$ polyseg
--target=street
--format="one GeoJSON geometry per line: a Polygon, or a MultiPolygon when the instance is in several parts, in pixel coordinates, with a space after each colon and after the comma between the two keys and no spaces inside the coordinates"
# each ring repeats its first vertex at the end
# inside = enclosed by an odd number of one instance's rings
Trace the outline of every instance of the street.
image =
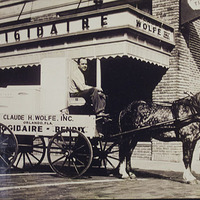
{"type": "MultiPolygon", "coordinates": [[[[37,171],[29,173],[23,173],[15,170],[11,170],[10,174],[1,174],[0,177],[1,181],[0,194],[0,200],[14,200],[12,199],[21,200],[65,199],[155,199],[155,198],[159,199],[163,198],[167,199],[182,198],[200,198],[199,184],[195,185],[191,185],[187,184],[182,181],[182,173],[173,171],[146,170],[137,168],[134,170],[138,179],[132,179],[124,180],[105,173],[105,171],[91,169],[83,176],[77,179],[69,179],[57,176],[48,166],[42,166],[37,171]]],[[[195,174],[195,175],[200,181],[200,174],[195,174]]]]}

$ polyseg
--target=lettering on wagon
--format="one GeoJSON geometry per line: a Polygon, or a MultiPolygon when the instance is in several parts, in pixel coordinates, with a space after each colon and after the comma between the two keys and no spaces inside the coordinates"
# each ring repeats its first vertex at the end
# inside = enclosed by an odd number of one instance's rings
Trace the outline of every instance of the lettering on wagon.
{"type": "Polygon", "coordinates": [[[35,126],[27,125],[29,126],[25,125],[8,125],[8,129],[9,127],[11,131],[18,132],[42,132],[42,126],[35,126]]]}
{"type": "Polygon", "coordinates": [[[34,118],[35,116],[35,120],[44,121],[56,121],[56,115],[35,115],[34,118]]]}
{"type": "Polygon", "coordinates": [[[81,131],[79,132],[85,133],[85,127],[74,127],[60,126],[55,126],[55,132],[63,131],[67,129],[71,129],[81,131]]]}
{"type": "Polygon", "coordinates": [[[12,115],[4,114],[3,117],[4,120],[24,120],[25,116],[23,115],[12,115]]]}
{"type": "Polygon", "coordinates": [[[56,115],[20,115],[16,114],[18,115],[14,114],[4,114],[3,116],[3,120],[25,120],[29,121],[29,120],[33,121],[31,120],[40,121],[55,121],[57,120],[56,115]]]}

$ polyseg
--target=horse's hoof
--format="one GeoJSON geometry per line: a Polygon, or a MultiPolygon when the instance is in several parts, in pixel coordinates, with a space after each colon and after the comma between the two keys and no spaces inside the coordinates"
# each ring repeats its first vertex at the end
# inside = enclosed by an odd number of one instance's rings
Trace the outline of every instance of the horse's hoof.
{"type": "Polygon", "coordinates": [[[129,173],[130,180],[131,179],[136,179],[136,177],[134,173],[129,173]]]}
{"type": "Polygon", "coordinates": [[[186,183],[191,185],[195,185],[199,183],[197,179],[191,181],[187,181],[186,183]]]}
{"type": "Polygon", "coordinates": [[[121,175],[121,179],[130,179],[130,176],[128,175],[121,175]]]}

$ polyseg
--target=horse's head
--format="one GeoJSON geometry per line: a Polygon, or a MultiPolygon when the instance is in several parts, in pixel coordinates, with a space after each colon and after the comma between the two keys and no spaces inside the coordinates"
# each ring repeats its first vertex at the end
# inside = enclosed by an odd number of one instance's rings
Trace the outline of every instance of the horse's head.
{"type": "Polygon", "coordinates": [[[200,113],[200,92],[190,97],[191,99],[190,98],[191,106],[193,106],[195,108],[198,113],[200,113]]]}
{"type": "Polygon", "coordinates": [[[187,108],[188,112],[191,111],[192,111],[193,114],[197,112],[198,113],[200,113],[200,93],[197,93],[197,94],[190,96],[192,95],[189,95],[185,97],[174,101],[173,103],[172,110],[174,110],[175,113],[179,110],[181,105],[186,108],[187,108]]]}

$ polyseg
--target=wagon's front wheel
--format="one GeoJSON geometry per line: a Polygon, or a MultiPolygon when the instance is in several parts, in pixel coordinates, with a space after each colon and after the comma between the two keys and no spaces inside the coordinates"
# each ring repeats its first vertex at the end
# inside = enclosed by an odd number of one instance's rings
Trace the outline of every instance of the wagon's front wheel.
{"type": "Polygon", "coordinates": [[[118,167],[119,163],[119,146],[117,141],[101,140],[100,139],[98,146],[99,151],[98,155],[100,163],[100,166],[98,167],[102,167],[104,168],[108,171],[113,171],[118,167]]]}
{"type": "Polygon", "coordinates": [[[3,124],[0,123],[0,173],[4,173],[5,172],[9,169],[10,169],[13,164],[15,161],[17,156],[18,150],[18,142],[16,137],[13,133],[8,127],[3,124]]]}
{"type": "Polygon", "coordinates": [[[86,172],[92,162],[93,154],[92,146],[88,138],[82,133],[76,130],[67,129],[59,132],[55,134],[53,138],[49,141],[49,144],[47,150],[47,154],[49,163],[51,167],[58,175],[71,178],[75,178],[80,176],[86,172]]]}

